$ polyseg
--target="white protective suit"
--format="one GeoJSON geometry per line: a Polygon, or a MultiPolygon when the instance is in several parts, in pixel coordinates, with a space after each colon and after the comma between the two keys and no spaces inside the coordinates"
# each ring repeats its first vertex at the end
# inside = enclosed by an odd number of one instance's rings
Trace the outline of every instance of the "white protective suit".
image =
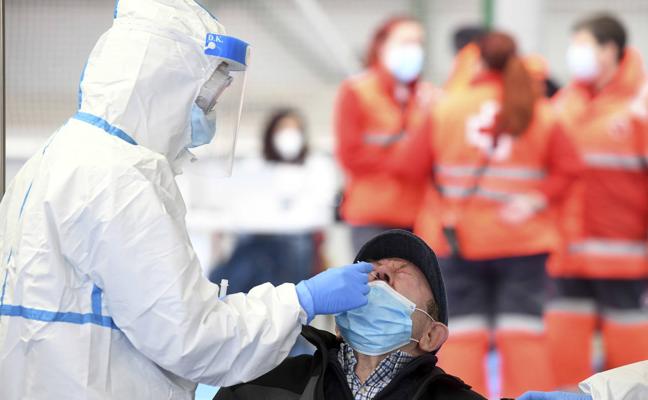
{"type": "Polygon", "coordinates": [[[648,361],[643,361],[596,374],[584,381],[579,385],[581,390],[591,395],[594,400],[643,400],[648,399],[648,361]]]}
{"type": "Polygon", "coordinates": [[[113,25],[100,39],[90,55],[80,88],[80,113],[64,124],[26,164],[11,183],[0,205],[0,400],[63,399],[192,399],[196,382],[217,385],[230,385],[257,377],[280,363],[286,356],[307,319],[292,284],[276,287],[266,284],[253,289],[248,295],[234,294],[221,301],[217,297],[218,287],[205,280],[185,228],[185,207],[171,167],[190,140],[190,109],[200,89],[217,65],[202,52],[207,32],[224,33],[223,27],[192,0],[120,0],[113,25]]]}

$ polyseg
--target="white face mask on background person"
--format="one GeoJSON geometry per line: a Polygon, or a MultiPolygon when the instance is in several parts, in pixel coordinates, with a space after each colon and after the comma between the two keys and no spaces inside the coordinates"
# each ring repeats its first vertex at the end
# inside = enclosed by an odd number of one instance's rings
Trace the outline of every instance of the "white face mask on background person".
{"type": "Polygon", "coordinates": [[[590,45],[572,45],[568,48],[566,57],[568,68],[573,78],[579,81],[591,82],[597,78],[600,69],[596,57],[596,52],[594,47],[590,45]]]}
{"type": "Polygon", "coordinates": [[[273,144],[276,150],[283,160],[290,161],[297,159],[304,147],[304,137],[302,132],[294,128],[287,128],[279,131],[273,136],[273,144]]]}
{"type": "Polygon", "coordinates": [[[424,57],[424,52],[421,44],[407,44],[397,46],[387,49],[383,62],[388,71],[399,81],[403,83],[409,83],[415,80],[421,73],[423,67],[424,57]]]}

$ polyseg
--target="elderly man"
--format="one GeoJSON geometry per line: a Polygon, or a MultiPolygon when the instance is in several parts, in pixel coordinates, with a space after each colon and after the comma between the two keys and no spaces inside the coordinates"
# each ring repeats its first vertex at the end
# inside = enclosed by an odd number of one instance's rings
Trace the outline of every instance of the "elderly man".
{"type": "Polygon", "coordinates": [[[269,373],[249,383],[221,389],[214,400],[275,399],[354,399],[358,400],[381,399],[484,399],[459,379],[449,375],[436,366],[437,360],[436,353],[448,337],[446,300],[444,285],[435,254],[420,238],[404,230],[390,230],[373,238],[362,247],[355,260],[372,262],[376,271],[370,279],[369,304],[354,311],[340,314],[335,318],[340,337],[309,327],[304,327],[302,335],[318,348],[315,355],[290,358],[269,373]]]}

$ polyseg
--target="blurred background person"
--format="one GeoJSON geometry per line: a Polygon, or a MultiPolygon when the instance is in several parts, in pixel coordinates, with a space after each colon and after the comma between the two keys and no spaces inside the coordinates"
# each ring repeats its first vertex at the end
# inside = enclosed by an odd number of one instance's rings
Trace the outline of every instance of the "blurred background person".
{"type": "Polygon", "coordinates": [[[526,68],[530,74],[535,84],[535,89],[539,97],[543,97],[547,99],[551,98],[558,90],[558,87],[553,80],[549,78],[549,66],[545,58],[539,54],[529,54],[524,57],[523,62],[526,68]]]}
{"type": "Polygon", "coordinates": [[[425,185],[422,179],[400,178],[383,167],[394,154],[398,143],[420,127],[425,119],[436,91],[430,84],[420,81],[424,62],[424,30],[419,22],[409,17],[396,17],[388,20],[379,27],[375,33],[368,52],[365,72],[344,81],[339,91],[335,112],[335,130],[337,142],[336,155],[345,175],[345,183],[341,217],[350,225],[353,247],[356,252],[369,239],[384,230],[391,228],[412,229],[417,212],[420,206],[425,185]]]}
{"type": "Polygon", "coordinates": [[[449,77],[444,85],[444,89],[448,92],[468,87],[475,76],[480,70],[481,66],[481,59],[478,42],[482,37],[488,33],[488,28],[480,25],[465,25],[455,30],[452,40],[452,44],[455,56],[452,69],[449,77]]]}
{"type": "Polygon", "coordinates": [[[641,299],[645,294],[648,275],[648,181],[647,177],[648,135],[646,121],[638,116],[631,107],[645,79],[643,64],[637,50],[626,46],[627,36],[624,26],[617,18],[609,15],[596,15],[576,23],[567,53],[567,61],[573,80],[555,99],[556,108],[567,132],[576,144],[586,164],[584,179],[585,190],[582,202],[580,235],[571,238],[566,256],[550,270],[555,278],[555,297],[550,305],[547,319],[549,336],[557,382],[562,387],[574,386],[592,373],[592,339],[596,330],[601,329],[604,345],[604,370],[648,358],[648,312],[641,299]]]}
{"type": "Polygon", "coordinates": [[[320,245],[322,241],[322,230],[332,222],[335,185],[332,163],[320,157],[310,155],[304,120],[296,109],[285,108],[277,111],[270,115],[262,136],[262,159],[254,158],[243,163],[221,190],[228,194],[229,200],[222,207],[226,212],[231,223],[230,229],[236,232],[233,252],[228,260],[216,266],[210,274],[210,280],[219,283],[221,279],[229,279],[229,292],[245,292],[262,282],[298,282],[314,274],[316,270],[321,269],[320,245]]]}
{"type": "MultiPolygon", "coordinates": [[[[479,46],[479,41],[489,32],[489,28],[479,25],[466,25],[459,28],[454,32],[452,43],[455,55],[451,72],[444,86],[445,91],[450,92],[455,90],[468,88],[473,80],[481,71],[482,64],[479,46]]],[[[542,96],[550,98],[559,90],[559,86],[555,80],[549,76],[549,67],[547,62],[541,54],[535,53],[524,57],[524,64],[531,73],[533,78],[539,80],[539,84],[542,88],[542,96]]]]}
{"type": "Polygon", "coordinates": [[[550,68],[548,62],[542,54],[536,53],[525,55],[523,61],[525,66],[530,73],[533,79],[537,82],[540,96],[549,99],[553,97],[560,89],[560,85],[550,74],[550,68]]]}
{"type": "Polygon", "coordinates": [[[578,176],[580,165],[577,152],[557,123],[548,102],[541,100],[536,84],[517,53],[516,44],[510,35],[492,31],[478,42],[483,66],[467,88],[450,93],[436,107],[430,124],[406,146],[406,158],[419,161],[408,163],[403,173],[434,171],[415,229],[443,259],[442,266],[447,285],[450,315],[450,337],[440,356],[440,365],[449,372],[460,376],[482,394],[487,394],[485,359],[493,335],[501,360],[502,395],[514,398],[530,388],[552,389],[553,385],[551,369],[545,343],[542,311],[544,302],[545,266],[549,254],[560,245],[554,212],[578,176]]]}

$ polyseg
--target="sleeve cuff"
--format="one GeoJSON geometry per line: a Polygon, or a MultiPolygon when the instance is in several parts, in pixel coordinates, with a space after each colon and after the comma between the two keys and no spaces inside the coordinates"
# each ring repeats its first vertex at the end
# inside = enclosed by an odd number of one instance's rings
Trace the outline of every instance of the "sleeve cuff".
{"type": "Polygon", "coordinates": [[[307,323],[310,323],[314,317],[314,308],[313,299],[311,294],[304,281],[302,281],[295,286],[298,299],[301,306],[307,314],[307,323]]]}

